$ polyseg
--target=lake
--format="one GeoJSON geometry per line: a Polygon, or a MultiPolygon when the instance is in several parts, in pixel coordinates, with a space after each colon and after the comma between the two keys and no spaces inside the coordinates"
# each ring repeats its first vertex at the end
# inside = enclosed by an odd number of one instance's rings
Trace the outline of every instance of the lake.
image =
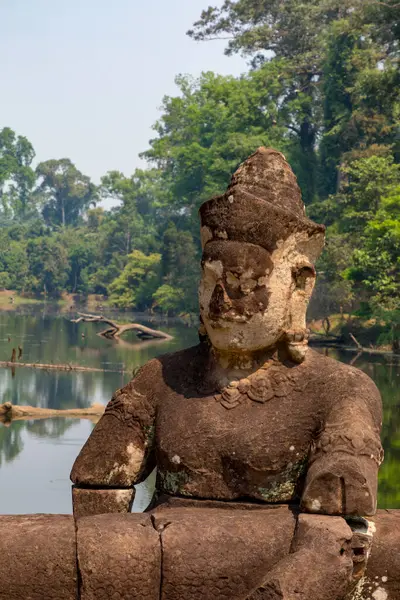
{"type": "MultiPolygon", "coordinates": [[[[67,363],[107,369],[103,372],[76,372],[46,371],[26,368],[0,369],[0,404],[9,401],[15,404],[36,406],[46,408],[83,408],[95,403],[107,404],[115,390],[128,382],[134,369],[160,354],[180,349],[197,343],[197,330],[170,320],[162,324],[149,322],[145,317],[125,313],[120,319],[128,322],[132,320],[167,331],[175,338],[165,342],[140,342],[130,333],[118,342],[104,339],[96,334],[102,329],[101,324],[86,323],[72,324],[70,320],[75,315],[59,314],[50,306],[42,308],[21,308],[14,312],[0,312],[0,360],[10,360],[13,348],[22,347],[22,362],[67,363]]],[[[45,420],[14,421],[8,427],[0,423],[0,514],[37,513],[72,513],[69,473],[74,460],[93,427],[91,421],[83,419],[54,418],[45,420]]],[[[375,382],[381,392],[384,406],[384,419],[382,437],[385,453],[385,460],[380,471],[379,508],[400,508],[400,362],[391,356],[372,357],[364,355],[356,359],[355,366],[365,371],[375,382]]],[[[133,511],[141,511],[148,505],[154,483],[154,473],[148,481],[138,486],[133,511]]],[[[329,355],[344,362],[354,361],[354,354],[329,350],[329,355]]]]}

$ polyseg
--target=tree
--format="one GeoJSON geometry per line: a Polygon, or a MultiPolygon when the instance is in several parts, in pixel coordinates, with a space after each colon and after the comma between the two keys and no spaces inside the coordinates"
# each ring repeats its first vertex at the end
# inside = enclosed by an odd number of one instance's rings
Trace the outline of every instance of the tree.
{"type": "Polygon", "coordinates": [[[188,33],[194,40],[209,40],[220,38],[228,40],[226,54],[240,53],[250,59],[254,70],[267,62],[280,64],[279,80],[283,87],[279,102],[279,112],[289,131],[298,142],[297,171],[306,204],[317,199],[317,180],[325,195],[335,191],[337,168],[340,164],[340,154],[354,144],[358,146],[377,142],[371,140],[371,127],[388,139],[387,123],[394,120],[384,118],[381,104],[391,105],[388,96],[398,95],[398,69],[393,60],[398,58],[398,28],[395,17],[395,3],[391,0],[386,4],[371,0],[297,0],[225,0],[221,7],[211,7],[203,11],[200,18],[188,33]],[[321,133],[325,130],[328,134],[322,145],[322,170],[318,168],[318,147],[321,133]]]}
{"type": "Polygon", "coordinates": [[[30,280],[29,267],[29,263],[26,250],[26,243],[8,240],[7,247],[1,254],[2,263],[4,264],[4,269],[7,273],[9,278],[8,287],[11,289],[24,292],[29,286],[30,280]]]}
{"type": "Polygon", "coordinates": [[[172,313],[176,313],[180,311],[184,305],[185,297],[183,290],[167,284],[162,284],[153,295],[153,308],[160,309],[164,313],[168,314],[172,313]]]}
{"type": "Polygon", "coordinates": [[[72,293],[88,293],[90,289],[90,276],[95,270],[101,257],[99,256],[97,235],[85,227],[75,229],[69,228],[62,231],[57,237],[58,242],[64,247],[67,254],[68,266],[68,278],[66,284],[66,289],[72,293]]]}
{"type": "Polygon", "coordinates": [[[144,252],[150,252],[155,249],[154,207],[153,184],[157,178],[157,173],[153,171],[145,172],[137,169],[131,177],[125,177],[122,173],[115,171],[110,172],[102,178],[100,192],[102,198],[117,200],[120,204],[110,212],[112,218],[103,226],[108,229],[106,254],[110,256],[115,252],[127,255],[135,248],[144,252]]]}
{"type": "Polygon", "coordinates": [[[270,72],[270,87],[266,90],[257,73],[239,78],[218,76],[212,73],[203,73],[198,80],[187,77],[178,77],[176,81],[180,91],[179,97],[164,97],[161,117],[154,127],[158,136],[151,141],[151,148],[142,155],[160,170],[165,193],[162,214],[179,223],[181,228],[188,228],[194,237],[198,239],[198,209],[201,203],[213,195],[223,192],[233,172],[241,162],[260,145],[273,145],[285,151],[291,143],[282,136],[282,131],[276,122],[277,102],[281,87],[274,72],[270,72]]]}
{"type": "Polygon", "coordinates": [[[60,226],[77,225],[81,216],[91,205],[95,205],[97,200],[97,192],[96,187],[89,178],[81,173],[69,159],[62,159],[58,160],[50,160],[40,163],[36,169],[36,175],[39,180],[35,195],[41,199],[43,204],[43,215],[47,223],[53,226],[60,226]]]}
{"type": "Polygon", "coordinates": [[[380,206],[373,218],[368,221],[363,232],[362,243],[354,251],[353,264],[347,271],[347,277],[368,291],[370,302],[373,306],[391,310],[400,310],[400,185],[388,196],[381,199],[380,206]]]}
{"type": "Polygon", "coordinates": [[[371,316],[376,318],[379,322],[385,325],[379,341],[383,343],[391,342],[394,352],[400,352],[400,185],[391,194],[381,200],[380,207],[373,219],[368,222],[364,231],[360,246],[354,250],[351,266],[345,271],[345,276],[353,282],[354,288],[366,296],[366,305],[371,316]]]}
{"type": "Polygon", "coordinates": [[[400,73],[393,63],[386,49],[375,42],[374,35],[375,25],[359,23],[356,28],[352,19],[343,19],[331,25],[327,38],[322,83],[324,110],[324,123],[320,145],[321,163],[321,174],[320,189],[323,196],[337,192],[341,181],[341,166],[352,158],[377,154],[387,154],[395,147],[400,123],[399,118],[400,111],[396,107],[400,100],[400,73]]]}
{"type": "Polygon", "coordinates": [[[313,201],[316,193],[317,162],[316,147],[322,117],[320,95],[320,83],[322,72],[324,35],[331,22],[341,18],[360,1],[340,0],[310,0],[306,2],[299,0],[290,0],[283,2],[279,0],[226,0],[220,8],[210,7],[202,13],[200,18],[188,33],[194,40],[208,40],[221,37],[228,40],[226,54],[240,53],[251,58],[254,69],[268,61],[279,62],[282,79],[285,83],[280,100],[281,111],[286,115],[286,126],[290,132],[296,136],[299,146],[299,151],[297,159],[301,166],[304,196],[307,203],[313,201]]]}
{"type": "Polygon", "coordinates": [[[400,164],[395,164],[393,155],[384,156],[371,155],[371,156],[354,160],[341,168],[345,176],[342,187],[341,194],[337,196],[341,204],[340,226],[342,230],[361,234],[369,221],[375,217],[380,209],[383,197],[389,193],[400,184],[400,164]]]}
{"type": "Polygon", "coordinates": [[[68,276],[68,262],[67,253],[62,245],[53,238],[49,237],[31,239],[27,245],[27,252],[29,264],[29,270],[32,277],[31,287],[34,292],[47,294],[51,296],[58,296],[65,288],[68,276]]]}
{"type": "Polygon", "coordinates": [[[329,213],[327,237],[327,248],[318,264],[318,272],[321,272],[313,305],[318,310],[322,305],[326,310],[325,314],[336,312],[340,306],[350,309],[354,307],[358,309],[363,305],[363,314],[371,316],[379,316],[380,321],[385,322],[395,319],[393,311],[400,311],[400,264],[399,260],[400,252],[400,165],[394,163],[393,155],[373,155],[352,160],[342,168],[344,176],[339,193],[311,206],[311,216],[317,216],[321,221],[324,212],[329,213]]]}
{"type": "Polygon", "coordinates": [[[139,310],[144,310],[151,307],[152,297],[159,285],[160,277],[160,270],[161,254],[155,254],[146,255],[135,249],[128,257],[128,261],[122,273],[109,285],[110,301],[116,306],[123,308],[133,308],[139,310]]]}
{"type": "Polygon", "coordinates": [[[28,141],[26,137],[16,135],[12,129],[5,127],[0,132],[0,199],[4,214],[8,216],[12,215],[18,219],[25,219],[35,213],[35,205],[32,193],[35,181],[35,173],[31,166],[35,153],[32,144],[28,141]]]}
{"type": "Polygon", "coordinates": [[[173,310],[172,303],[175,303],[175,310],[186,310],[192,312],[198,312],[197,292],[199,276],[200,253],[190,232],[179,230],[173,222],[170,222],[163,235],[162,252],[162,270],[164,285],[157,292],[155,299],[159,306],[164,309],[169,304],[169,311],[173,310]]]}

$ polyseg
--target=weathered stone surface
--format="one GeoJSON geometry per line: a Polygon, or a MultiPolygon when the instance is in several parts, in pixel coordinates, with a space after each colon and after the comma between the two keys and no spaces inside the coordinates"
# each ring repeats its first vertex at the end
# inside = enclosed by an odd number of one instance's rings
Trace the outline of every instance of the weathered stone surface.
{"type": "MultiPolygon", "coordinates": [[[[370,512],[376,500],[376,484],[380,451],[379,434],[381,411],[379,393],[370,379],[358,370],[339,363],[310,350],[304,362],[298,366],[288,361],[270,369],[273,378],[266,390],[272,389],[271,397],[264,402],[255,401],[246,394],[241,395],[238,404],[228,411],[213,393],[199,391],[207,376],[210,352],[205,344],[161,359],[165,381],[160,383],[160,395],[163,399],[157,410],[158,489],[170,495],[228,500],[252,498],[262,502],[298,502],[303,495],[306,511],[337,514],[370,512]],[[345,506],[328,503],[323,481],[319,482],[319,474],[324,478],[327,465],[337,465],[338,482],[344,481],[346,488],[340,502],[349,488],[348,499],[355,501],[345,506]],[[329,432],[329,444],[313,451],[310,478],[306,479],[309,492],[303,493],[310,446],[317,443],[323,432],[329,432]],[[361,443],[368,432],[374,445],[371,457],[368,439],[361,443]],[[347,417],[357,413],[346,430],[347,417]]],[[[263,388],[257,391],[262,400],[263,388]]]]}
{"type": "Polygon", "coordinates": [[[158,366],[158,361],[150,361],[146,368],[140,370],[135,379],[126,385],[123,389],[117,390],[106,408],[105,412],[82,449],[73,466],[71,476],[72,483],[97,487],[110,487],[127,488],[143,480],[154,469],[154,421],[155,409],[152,396],[148,389],[149,376],[158,366]]]}
{"type": "Polygon", "coordinates": [[[266,580],[256,593],[250,596],[248,600],[278,600],[342,600],[350,588],[353,564],[351,550],[352,531],[342,518],[311,515],[299,515],[297,526],[290,553],[271,570],[266,580]]]}
{"type": "MultiPolygon", "coordinates": [[[[315,264],[324,243],[324,227],[307,220],[296,179],[282,154],[262,147],[237,170],[225,194],[201,206],[203,261],[199,295],[203,342],[198,346],[150,361],[130,384],[115,394],[73,467],[72,480],[81,486],[130,488],[157,465],[157,493],[186,498],[230,502],[290,503],[306,512],[333,515],[373,515],[376,509],[377,471],[383,457],[379,436],[382,423],[381,399],[377,388],[364,373],[307,349],[306,311],[315,283],[315,264]]],[[[157,509],[154,514],[160,528],[164,552],[163,598],[243,598],[256,593],[257,597],[314,600],[337,600],[347,589],[349,579],[363,576],[363,560],[351,561],[356,552],[367,551],[361,533],[353,536],[342,519],[302,517],[298,531],[308,543],[294,545],[290,557],[277,540],[293,533],[275,511],[214,509],[203,504],[203,508],[157,509]]]]}
{"type": "Polygon", "coordinates": [[[376,508],[377,471],[381,460],[379,433],[381,425],[381,401],[378,391],[369,378],[358,370],[307,350],[306,311],[315,280],[314,263],[322,247],[324,228],[307,220],[295,177],[283,156],[274,150],[261,148],[242,165],[234,175],[223,202],[212,200],[201,208],[201,217],[209,233],[205,236],[200,293],[200,312],[209,340],[196,347],[150,361],[130,384],[116,393],[77,459],[72,472],[74,483],[98,487],[129,487],[140,480],[158,463],[157,493],[216,500],[256,500],[262,502],[301,502],[305,511],[329,514],[373,514],[376,508]],[[226,222],[228,235],[218,235],[211,231],[226,222]]]}
{"type": "Polygon", "coordinates": [[[0,516],[0,600],[76,600],[77,596],[76,550],[74,520],[72,516],[54,515],[27,515],[23,516],[0,516]]]}
{"type": "MultiPolygon", "coordinates": [[[[219,511],[258,511],[262,510],[269,511],[280,510],[284,509],[283,515],[289,509],[294,515],[298,515],[298,507],[293,505],[281,504],[267,504],[243,501],[237,502],[231,502],[227,501],[221,502],[217,500],[201,500],[189,497],[179,497],[169,496],[164,494],[158,497],[152,506],[151,511],[158,515],[163,511],[167,511],[170,509],[188,508],[205,509],[216,509],[219,511]]],[[[276,515],[283,514],[277,511],[276,515]]]]}
{"type": "Polygon", "coordinates": [[[163,553],[162,600],[242,600],[260,586],[269,570],[288,553],[296,521],[287,506],[274,510],[245,511],[187,508],[175,509],[171,508],[158,514],[154,512],[154,523],[161,536],[163,553]]]}
{"type": "Polygon", "coordinates": [[[161,547],[159,535],[153,528],[150,515],[118,515],[101,515],[80,518],[77,522],[77,536],[78,562],[81,578],[81,600],[160,600],[161,560],[161,547]]]}
{"type": "Polygon", "coordinates": [[[291,234],[303,231],[311,236],[325,233],[325,226],[314,223],[305,217],[305,212],[296,178],[281,153],[265,148],[260,148],[249,159],[242,164],[232,178],[231,184],[224,195],[213,198],[201,205],[200,212],[203,245],[210,240],[225,239],[259,245],[271,252],[275,250],[279,241],[287,239],[291,234]]]}
{"type": "Polygon", "coordinates": [[[306,511],[330,514],[340,514],[365,516],[374,514],[377,506],[377,472],[383,458],[383,452],[379,436],[382,420],[380,396],[375,384],[366,376],[356,369],[348,367],[343,370],[337,367],[335,374],[328,379],[324,391],[330,395],[332,402],[327,416],[319,434],[313,441],[301,507],[306,511]]]}
{"type": "Polygon", "coordinates": [[[129,513],[131,510],[135,493],[135,489],[102,489],[80,488],[74,485],[72,489],[73,513],[76,519],[81,517],[109,513],[129,513]]]}
{"type": "Polygon", "coordinates": [[[371,553],[368,559],[366,575],[362,578],[356,591],[352,596],[352,600],[400,600],[400,510],[378,510],[376,515],[370,520],[372,524],[373,538],[371,553]]]}

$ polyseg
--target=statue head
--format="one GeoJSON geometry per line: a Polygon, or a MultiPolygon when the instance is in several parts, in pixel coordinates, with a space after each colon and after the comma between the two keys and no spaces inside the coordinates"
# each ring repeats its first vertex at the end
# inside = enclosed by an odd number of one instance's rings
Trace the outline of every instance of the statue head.
{"type": "Polygon", "coordinates": [[[260,148],[243,163],[234,174],[226,193],[204,203],[200,209],[202,249],[202,276],[199,292],[201,318],[212,345],[219,351],[238,352],[254,352],[272,347],[285,339],[293,359],[300,363],[304,358],[306,349],[306,311],[315,283],[315,262],[323,248],[325,227],[307,219],[297,180],[284,156],[273,149],[260,148]]]}

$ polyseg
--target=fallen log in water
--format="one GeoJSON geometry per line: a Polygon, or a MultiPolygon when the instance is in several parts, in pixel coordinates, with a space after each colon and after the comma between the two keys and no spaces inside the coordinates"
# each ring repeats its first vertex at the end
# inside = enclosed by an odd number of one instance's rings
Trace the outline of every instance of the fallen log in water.
{"type": "Polygon", "coordinates": [[[48,364],[42,363],[23,363],[8,361],[0,361],[0,367],[21,367],[34,368],[48,370],[74,371],[93,372],[114,372],[123,373],[128,371],[121,369],[104,369],[93,367],[87,367],[78,365],[66,364],[60,364],[52,363],[48,364]]]}
{"type": "Polygon", "coordinates": [[[109,338],[117,338],[127,331],[133,330],[136,331],[138,336],[145,339],[153,338],[158,339],[171,340],[172,336],[162,331],[153,329],[140,324],[135,323],[119,324],[112,320],[101,315],[86,314],[78,312],[79,317],[77,319],[73,319],[70,321],[74,323],[87,322],[99,322],[104,323],[110,326],[108,329],[101,331],[98,335],[109,338]]]}
{"type": "Polygon", "coordinates": [[[10,401],[0,405],[0,422],[16,420],[31,419],[39,419],[59,417],[78,418],[89,418],[90,420],[99,419],[104,412],[106,406],[99,404],[94,404],[87,408],[79,409],[80,408],[68,409],[51,409],[28,406],[13,405],[10,401]]]}

